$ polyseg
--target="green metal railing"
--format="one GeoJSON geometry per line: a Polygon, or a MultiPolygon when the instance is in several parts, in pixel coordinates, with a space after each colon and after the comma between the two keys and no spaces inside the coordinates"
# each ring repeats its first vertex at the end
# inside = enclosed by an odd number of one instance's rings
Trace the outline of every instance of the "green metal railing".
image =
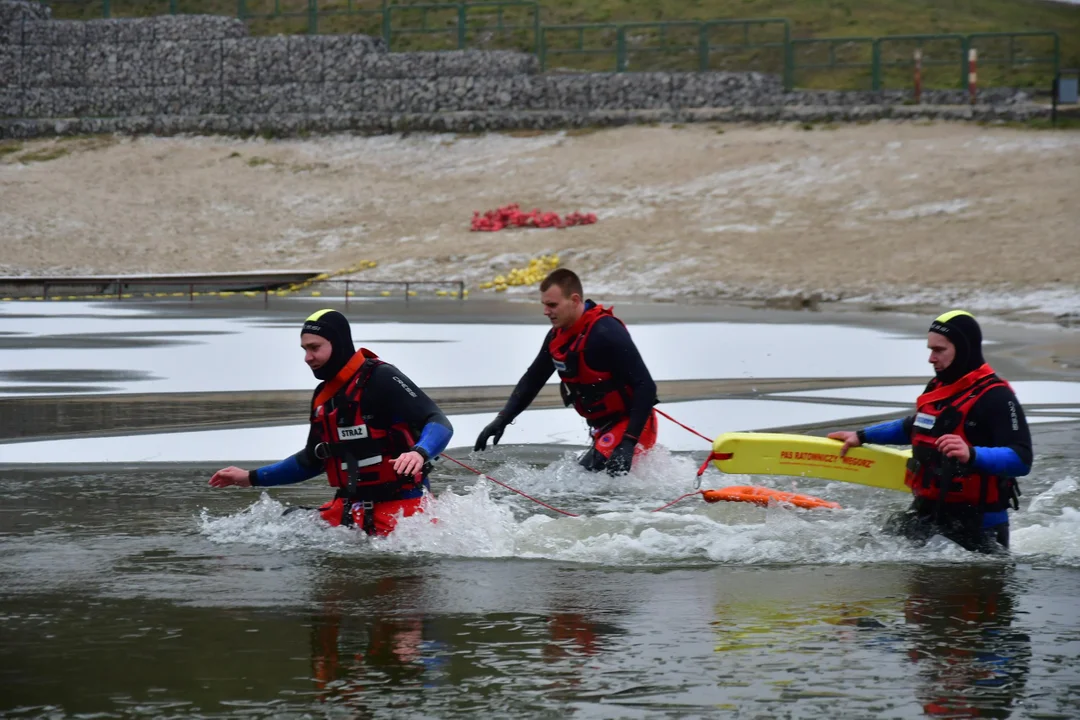
{"type": "Polygon", "coordinates": [[[616,72],[626,72],[631,69],[652,71],[667,70],[697,70],[699,66],[700,44],[699,39],[701,22],[636,22],[619,24],[616,33],[616,72]]]}
{"type": "Polygon", "coordinates": [[[968,50],[979,49],[977,67],[982,87],[1003,81],[1000,73],[987,72],[993,68],[1001,68],[1007,73],[1033,66],[1046,66],[1046,77],[1054,77],[1060,65],[1060,42],[1056,32],[1042,32],[901,35],[878,37],[840,37],[791,40],[794,84],[801,86],[820,85],[815,79],[825,75],[825,85],[838,86],[857,84],[875,91],[898,87],[910,87],[915,65],[914,50],[921,50],[921,71],[925,87],[962,88],[967,86],[968,50]],[[1030,47],[1017,47],[1017,40],[1040,42],[1045,48],[1042,55],[1032,54],[1030,47]],[[1002,54],[994,55],[985,48],[997,44],[1005,48],[1002,54]]]}
{"type": "Polygon", "coordinates": [[[1006,82],[1017,72],[1035,66],[1048,66],[1050,75],[1055,78],[1060,70],[1060,38],[1056,32],[1042,31],[1019,32],[975,33],[967,36],[968,48],[978,49],[978,65],[981,73],[996,80],[996,76],[982,70],[998,71],[1002,73],[1006,82]],[[1041,56],[1028,53],[1039,52],[1039,45],[1045,54],[1041,56]],[[994,54],[994,50],[999,50],[1000,54],[994,54]]]}
{"type": "Polygon", "coordinates": [[[810,79],[825,76],[824,86],[836,86],[843,83],[847,77],[866,75],[864,89],[869,89],[873,66],[873,46],[875,37],[842,37],[832,38],[797,39],[791,41],[791,60],[793,71],[793,84],[799,86],[809,86],[816,83],[810,79]]]}
{"type": "Polygon", "coordinates": [[[914,64],[914,49],[922,49],[922,64],[924,81],[927,87],[939,83],[935,82],[937,68],[953,68],[958,74],[953,78],[960,78],[956,87],[966,87],[967,81],[968,63],[966,37],[959,34],[925,34],[921,35],[900,35],[875,38],[873,45],[873,62],[871,86],[874,91],[885,89],[885,79],[901,76],[905,86],[910,85],[914,64]]]}
{"type": "Polygon", "coordinates": [[[758,70],[782,75],[786,87],[790,88],[792,74],[790,24],[786,19],[765,18],[759,19],[705,21],[612,23],[545,26],[540,27],[539,57],[542,70],[553,69],[553,59],[568,57],[582,60],[588,69],[619,72],[638,71],[657,71],[758,70]],[[763,29],[775,37],[758,38],[753,35],[763,29]]]}
{"type": "Polygon", "coordinates": [[[603,71],[611,72],[753,70],[782,76],[784,87],[861,87],[873,90],[911,86],[915,49],[919,49],[925,87],[966,87],[968,49],[978,49],[979,84],[1040,84],[1060,71],[1060,39],[1056,32],[1044,31],[793,39],[790,21],[781,18],[543,25],[539,1],[531,0],[409,4],[387,0],[234,0],[177,0],[39,0],[53,5],[56,17],[84,18],[230,11],[234,6],[236,16],[262,33],[345,32],[381,36],[392,51],[504,47],[537,54],[542,70],[603,71]]]}
{"type": "Polygon", "coordinates": [[[618,66],[617,43],[619,25],[611,23],[591,24],[541,26],[540,30],[538,55],[542,72],[549,69],[551,57],[573,57],[581,60],[592,69],[616,71],[618,66]],[[569,47],[552,38],[562,38],[567,36],[571,39],[569,47]],[[600,58],[606,61],[596,68],[593,58],[600,58]],[[589,42],[586,48],[587,39],[601,38],[599,43],[589,42]],[[607,68],[602,66],[611,63],[607,68]]]}
{"type": "Polygon", "coordinates": [[[700,59],[699,70],[752,70],[781,75],[785,89],[792,89],[794,72],[790,22],[782,18],[758,18],[754,19],[716,20],[703,23],[700,32],[700,59]]]}
{"type": "MultiPolygon", "coordinates": [[[[388,5],[383,12],[383,37],[389,49],[402,45],[401,39],[406,39],[410,36],[423,36],[439,45],[439,49],[463,49],[473,46],[495,47],[508,44],[535,52],[539,43],[540,9],[536,2],[517,0],[486,2],[388,5]],[[488,35],[510,39],[510,43],[491,42],[489,37],[483,42],[469,42],[478,35],[488,35]]],[[[425,44],[425,49],[432,49],[430,42],[425,44]]]]}

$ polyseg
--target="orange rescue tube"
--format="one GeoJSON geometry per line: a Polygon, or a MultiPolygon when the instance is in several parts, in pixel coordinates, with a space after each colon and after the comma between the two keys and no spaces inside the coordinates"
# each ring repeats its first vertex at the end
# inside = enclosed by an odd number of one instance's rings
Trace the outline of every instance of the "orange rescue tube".
{"type": "Polygon", "coordinates": [[[759,486],[731,486],[717,490],[705,490],[701,492],[706,502],[714,503],[722,501],[735,502],[744,502],[765,506],[771,501],[791,504],[797,507],[810,509],[815,508],[841,509],[840,504],[811,496],[781,491],[759,486]]]}

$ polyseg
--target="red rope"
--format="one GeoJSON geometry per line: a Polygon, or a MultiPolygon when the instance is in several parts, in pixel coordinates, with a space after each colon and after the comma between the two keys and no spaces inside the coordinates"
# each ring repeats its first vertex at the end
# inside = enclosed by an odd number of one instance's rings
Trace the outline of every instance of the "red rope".
{"type": "Polygon", "coordinates": [[[678,503],[687,498],[704,493],[704,490],[697,490],[693,492],[685,494],[674,500],[662,506],[651,511],[652,512],[658,512],[666,509],[678,503]]]}
{"type": "Polygon", "coordinates": [[[486,479],[502,487],[520,495],[548,509],[569,517],[580,517],[579,515],[565,511],[550,505],[508,485],[465,464],[443,453],[442,452],[441,456],[472,472],[477,475],[486,479]]]}
{"type": "Polygon", "coordinates": [[[665,412],[657,408],[653,408],[657,413],[697,436],[705,440],[710,443],[713,443],[713,439],[676,420],[665,412]]]}
{"type": "MultiPolygon", "coordinates": [[[[502,487],[557,513],[570,517],[580,517],[579,515],[554,507],[494,478],[479,471],[442,452],[441,456],[470,471],[502,487]]],[[[700,488],[701,478],[711,461],[715,459],[728,459],[731,454],[719,454],[711,452],[698,471],[696,486],[700,488]]],[[[697,436],[712,444],[712,439],[675,419],[663,411],[654,408],[657,413],[697,436]]],[[[699,489],[686,494],[650,512],[658,512],[668,508],[690,497],[704,493],[699,489]]]]}
{"type": "MultiPolygon", "coordinates": [[[[442,452],[441,456],[474,473],[502,487],[520,495],[548,509],[569,517],[581,517],[579,515],[557,508],[533,497],[509,485],[481,472],[470,466],[442,452]]],[[[695,490],[694,492],[688,493],[662,506],[650,512],[660,512],[690,497],[704,493],[704,490],[695,490]]],[[[711,461],[711,457],[706,461],[706,465],[711,461]]]]}

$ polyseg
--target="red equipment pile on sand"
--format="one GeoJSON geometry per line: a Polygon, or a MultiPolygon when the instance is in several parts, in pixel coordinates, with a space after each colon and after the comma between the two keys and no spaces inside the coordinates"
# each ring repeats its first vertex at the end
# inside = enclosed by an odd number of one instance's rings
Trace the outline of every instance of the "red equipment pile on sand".
{"type": "Polygon", "coordinates": [[[519,205],[515,203],[482,213],[475,210],[471,225],[471,231],[492,232],[498,231],[511,227],[544,228],[556,228],[560,229],[578,225],[596,224],[597,218],[594,213],[571,212],[564,218],[553,212],[545,212],[535,209],[530,212],[522,212],[519,205]]]}

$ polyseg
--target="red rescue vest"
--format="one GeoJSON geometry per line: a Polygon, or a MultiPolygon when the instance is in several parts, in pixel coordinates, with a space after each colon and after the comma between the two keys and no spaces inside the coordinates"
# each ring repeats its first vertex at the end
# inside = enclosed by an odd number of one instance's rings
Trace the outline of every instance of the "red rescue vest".
{"type": "Polygon", "coordinates": [[[970,445],[965,429],[968,416],[972,408],[982,396],[992,388],[1008,387],[1008,383],[997,376],[989,365],[985,364],[953,383],[945,385],[934,380],[926,392],[918,398],[916,418],[912,430],[913,459],[909,462],[905,482],[916,497],[931,500],[939,500],[942,484],[948,485],[943,501],[947,503],[965,503],[979,508],[996,507],[1007,501],[1005,484],[1006,478],[980,473],[945,456],[935,448],[936,439],[946,434],[956,434],[970,445]]]}
{"type": "Polygon", "coordinates": [[[598,320],[603,317],[614,317],[611,309],[595,305],[589,309],[569,328],[556,330],[549,344],[549,350],[555,367],[562,381],[564,402],[568,405],[572,404],[577,412],[595,427],[619,420],[628,415],[633,395],[632,387],[615,381],[610,371],[599,371],[589,367],[585,359],[585,350],[590,332],[598,320]]]}
{"type": "Polygon", "coordinates": [[[401,477],[394,471],[392,460],[415,445],[412,429],[406,423],[396,423],[386,427],[377,427],[365,421],[364,392],[365,386],[375,368],[384,363],[373,353],[361,348],[338,374],[325,384],[313,401],[311,423],[316,429],[319,442],[315,448],[316,455],[324,461],[330,485],[339,489],[338,494],[351,500],[387,501],[397,498],[401,491],[416,488],[417,480],[401,477]]]}

